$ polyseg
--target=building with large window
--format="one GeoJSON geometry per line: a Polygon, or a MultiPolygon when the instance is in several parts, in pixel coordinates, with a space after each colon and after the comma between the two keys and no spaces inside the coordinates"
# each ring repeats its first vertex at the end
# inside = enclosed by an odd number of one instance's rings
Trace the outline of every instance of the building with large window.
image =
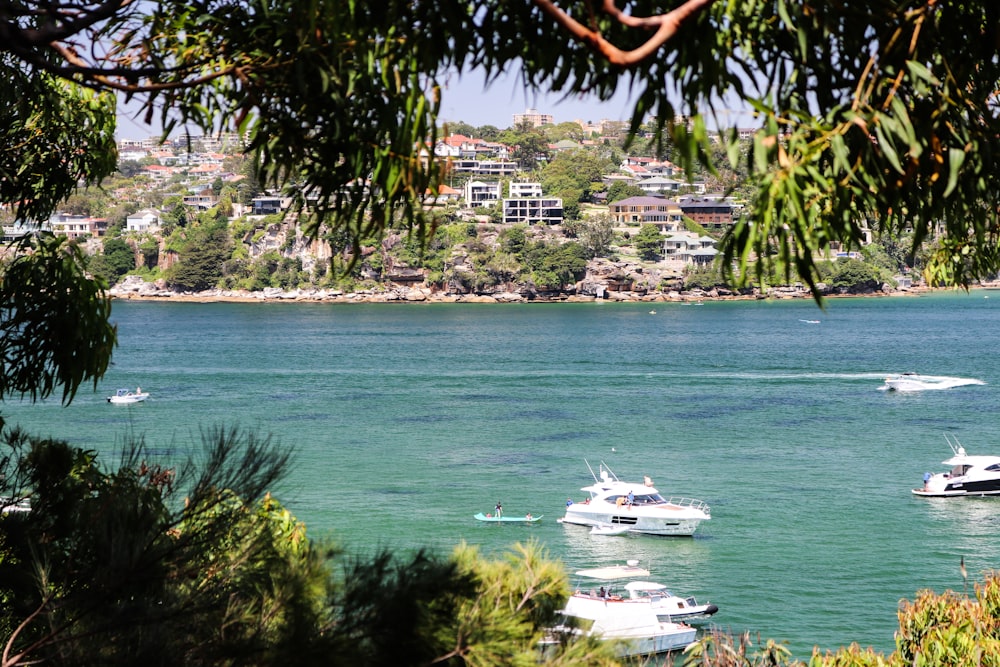
{"type": "Polygon", "coordinates": [[[75,239],[103,236],[108,226],[108,219],[63,213],[56,213],[49,218],[49,226],[54,235],[60,235],[75,239]]]}
{"type": "Polygon", "coordinates": [[[563,206],[561,198],[544,197],[541,184],[536,182],[510,182],[508,186],[508,198],[503,200],[503,224],[560,224],[563,220],[563,206]]]}
{"type": "Polygon", "coordinates": [[[683,229],[684,214],[679,203],[662,197],[644,196],[638,196],[616,201],[609,206],[609,213],[617,225],[626,226],[640,226],[644,224],[655,224],[662,233],[683,229]]]}
{"type": "Polygon", "coordinates": [[[539,113],[536,109],[529,108],[522,114],[513,114],[513,126],[516,127],[523,123],[528,123],[535,127],[554,124],[554,120],[552,115],[539,113]]]}
{"type": "Polygon", "coordinates": [[[563,207],[561,198],[541,198],[503,199],[503,224],[560,224],[563,220],[563,207]]]}
{"type": "Polygon", "coordinates": [[[681,197],[678,201],[684,215],[707,229],[718,230],[728,230],[736,221],[742,213],[744,208],[742,204],[736,203],[733,199],[725,197],[709,197],[681,197]]]}
{"type": "Polygon", "coordinates": [[[501,190],[501,184],[498,182],[486,182],[471,180],[464,185],[464,194],[466,205],[471,208],[476,208],[495,205],[500,200],[501,190]]]}

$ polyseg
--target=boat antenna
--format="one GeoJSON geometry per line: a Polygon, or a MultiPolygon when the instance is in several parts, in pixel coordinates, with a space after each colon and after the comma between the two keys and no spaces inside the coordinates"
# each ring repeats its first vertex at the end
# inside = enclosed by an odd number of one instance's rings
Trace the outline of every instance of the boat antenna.
{"type": "Polygon", "coordinates": [[[585,459],[585,463],[587,466],[595,482],[599,482],[597,475],[594,472],[588,460],[585,459]]]}
{"type": "Polygon", "coordinates": [[[950,437],[945,433],[945,438],[949,445],[955,455],[963,455],[966,453],[963,446],[960,443],[956,437],[948,438],[950,437]],[[951,441],[954,440],[954,443],[951,441]]]}
{"type": "Polygon", "coordinates": [[[604,481],[605,479],[603,472],[607,472],[608,478],[615,481],[619,481],[615,474],[608,465],[607,463],[602,460],[600,464],[602,473],[602,479],[599,481],[604,481]]]}

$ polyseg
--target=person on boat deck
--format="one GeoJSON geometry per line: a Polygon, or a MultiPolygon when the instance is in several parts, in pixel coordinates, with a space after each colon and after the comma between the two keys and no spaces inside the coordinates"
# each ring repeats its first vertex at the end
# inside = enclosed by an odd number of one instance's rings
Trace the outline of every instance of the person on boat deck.
{"type": "Polygon", "coordinates": [[[630,490],[627,496],[627,503],[630,508],[634,505],[635,498],[634,493],[630,490]]]}
{"type": "Polygon", "coordinates": [[[498,501],[495,507],[495,511],[496,515],[498,518],[502,516],[502,505],[500,501],[498,501]]]}
{"type": "Polygon", "coordinates": [[[598,593],[599,597],[604,598],[606,595],[605,587],[601,586],[598,593]]]}
{"type": "Polygon", "coordinates": [[[574,502],[571,498],[567,498],[566,505],[568,507],[574,504],[574,502]]]}
{"type": "Polygon", "coordinates": [[[621,508],[625,503],[625,497],[623,496],[618,496],[616,499],[616,506],[617,508],[621,508]]]}

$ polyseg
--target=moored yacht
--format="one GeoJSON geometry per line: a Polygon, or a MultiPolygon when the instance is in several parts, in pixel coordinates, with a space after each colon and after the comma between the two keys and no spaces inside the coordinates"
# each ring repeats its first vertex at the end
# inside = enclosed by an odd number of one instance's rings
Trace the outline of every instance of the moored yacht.
{"type": "Polygon", "coordinates": [[[619,535],[624,528],[630,533],[637,533],[666,536],[692,536],[701,521],[711,519],[709,506],[703,501],[691,498],[677,497],[664,498],[653,485],[652,480],[647,476],[642,483],[622,482],[603,461],[599,467],[599,476],[587,464],[596,483],[581,488],[589,495],[581,502],[568,501],[562,523],[596,527],[600,531],[609,531],[619,535]]]}
{"type": "Polygon", "coordinates": [[[563,611],[567,622],[553,629],[549,642],[557,641],[560,634],[579,633],[618,643],[620,655],[624,657],[651,655],[684,649],[695,641],[697,630],[683,620],[706,618],[719,610],[714,604],[698,605],[694,598],[679,598],[668,593],[665,586],[647,581],[634,581],[624,585],[621,592],[614,587],[614,580],[649,576],[649,571],[638,567],[636,561],[630,561],[628,565],[613,566],[578,571],[576,575],[590,581],[570,596],[563,611]]]}
{"type": "Polygon", "coordinates": [[[957,440],[953,443],[948,440],[954,455],[950,458],[943,461],[943,465],[950,466],[950,471],[933,474],[925,473],[923,487],[913,489],[912,493],[919,496],[930,497],[977,496],[1000,495],[1000,456],[984,455],[969,455],[957,440]]]}
{"type": "MultiPolygon", "coordinates": [[[[718,611],[718,606],[711,603],[699,603],[694,596],[678,596],[669,591],[666,585],[646,580],[651,575],[648,570],[638,567],[638,561],[630,561],[625,565],[616,565],[577,571],[576,575],[584,580],[609,582],[595,591],[591,586],[583,586],[572,595],[565,608],[571,614],[594,604],[615,608],[611,603],[624,602],[626,607],[646,604],[653,612],[659,621],[694,622],[706,620],[718,611]],[[619,586],[614,582],[625,578],[636,579],[619,586]]],[[[583,614],[588,617],[593,614],[583,614]]]]}

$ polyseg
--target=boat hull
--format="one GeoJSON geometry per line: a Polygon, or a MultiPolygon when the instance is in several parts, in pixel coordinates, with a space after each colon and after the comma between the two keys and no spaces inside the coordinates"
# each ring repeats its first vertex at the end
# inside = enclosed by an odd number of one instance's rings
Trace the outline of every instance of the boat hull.
{"type": "Polygon", "coordinates": [[[559,644],[558,634],[586,634],[605,641],[616,642],[617,646],[616,655],[622,658],[638,658],[649,656],[666,654],[682,651],[696,641],[697,629],[672,623],[664,623],[653,626],[646,626],[628,631],[605,633],[593,632],[581,633],[577,630],[566,627],[554,628],[551,635],[542,641],[543,655],[547,647],[559,644]]]}
{"type": "Polygon", "coordinates": [[[633,631],[617,633],[613,636],[601,635],[601,639],[612,639],[624,642],[622,648],[618,652],[621,657],[627,657],[653,655],[683,650],[696,640],[696,629],[690,627],[680,630],[670,627],[674,624],[662,624],[666,629],[656,627],[648,628],[637,628],[633,631]]]}
{"type": "Polygon", "coordinates": [[[108,397],[108,402],[112,404],[133,404],[143,402],[148,398],[148,394],[146,395],[124,396],[116,396],[108,397]]]}
{"type": "Polygon", "coordinates": [[[928,497],[989,496],[1000,495],[1000,479],[991,479],[989,480],[973,480],[950,483],[941,487],[934,485],[912,490],[913,495],[928,497]]]}
{"type": "Polygon", "coordinates": [[[565,516],[561,519],[562,523],[591,527],[593,532],[602,532],[606,534],[617,534],[616,529],[625,529],[624,532],[663,536],[693,536],[700,522],[706,519],[700,512],[679,507],[673,509],[654,507],[630,511],[607,504],[602,508],[596,503],[587,504],[579,503],[567,508],[565,516]]]}

